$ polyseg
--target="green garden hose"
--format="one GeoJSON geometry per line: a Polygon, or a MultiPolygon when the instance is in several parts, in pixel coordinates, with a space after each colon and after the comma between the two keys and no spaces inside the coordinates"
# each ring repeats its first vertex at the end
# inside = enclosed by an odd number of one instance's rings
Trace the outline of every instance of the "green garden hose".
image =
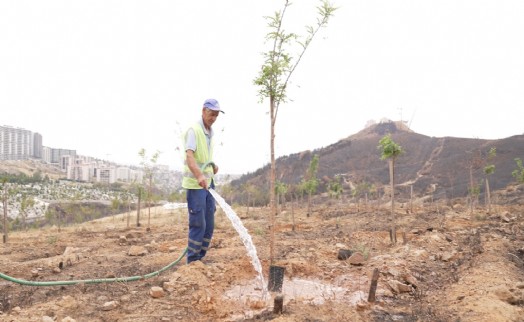
{"type": "Polygon", "coordinates": [[[0,273],[0,278],[16,283],[24,285],[35,286],[56,286],[63,285],[86,284],[108,283],[117,282],[128,282],[146,279],[156,276],[175,265],[187,254],[187,248],[185,248],[183,252],[178,259],[168,265],[157,271],[144,275],[128,277],[110,278],[96,279],[80,280],[58,281],[44,281],[42,282],[19,279],[0,273]]]}

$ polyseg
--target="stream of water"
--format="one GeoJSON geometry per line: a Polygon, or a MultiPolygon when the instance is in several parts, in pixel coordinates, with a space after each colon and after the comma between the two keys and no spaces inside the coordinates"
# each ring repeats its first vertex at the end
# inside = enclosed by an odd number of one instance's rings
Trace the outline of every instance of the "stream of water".
{"type": "Polygon", "coordinates": [[[214,189],[209,189],[209,191],[212,195],[216,201],[225,213],[228,218],[231,222],[234,228],[238,233],[244,245],[251,260],[251,262],[258,274],[258,280],[260,281],[261,287],[263,291],[262,297],[263,299],[267,298],[268,291],[262,271],[262,266],[257,254],[257,251],[253,243],[251,236],[236,213],[214,189]]]}

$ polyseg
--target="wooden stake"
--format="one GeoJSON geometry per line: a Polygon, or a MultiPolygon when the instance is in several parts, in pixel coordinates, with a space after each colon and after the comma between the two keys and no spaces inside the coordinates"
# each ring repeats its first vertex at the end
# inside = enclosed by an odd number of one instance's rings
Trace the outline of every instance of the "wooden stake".
{"type": "Polygon", "coordinates": [[[378,268],[375,268],[373,272],[368,298],[368,302],[373,303],[375,302],[375,298],[376,290],[378,282],[379,272],[378,268]]]}
{"type": "Polygon", "coordinates": [[[274,300],[274,308],[273,313],[276,314],[282,314],[283,312],[283,304],[284,296],[281,294],[280,294],[276,296],[274,300]]]}

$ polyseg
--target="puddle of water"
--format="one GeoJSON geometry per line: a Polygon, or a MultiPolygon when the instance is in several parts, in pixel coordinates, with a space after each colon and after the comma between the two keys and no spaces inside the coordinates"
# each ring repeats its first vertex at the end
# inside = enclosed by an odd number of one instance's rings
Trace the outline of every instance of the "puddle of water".
{"type": "MultiPolygon", "coordinates": [[[[350,305],[355,305],[360,301],[367,300],[367,293],[360,290],[351,290],[345,287],[337,286],[317,280],[295,279],[290,280],[285,278],[283,284],[282,293],[284,296],[284,305],[291,301],[298,301],[315,305],[321,305],[328,301],[344,302],[350,305]]],[[[224,297],[230,300],[241,301],[245,304],[260,300],[260,290],[257,281],[253,280],[241,285],[235,285],[229,290],[225,292],[224,297]]]]}

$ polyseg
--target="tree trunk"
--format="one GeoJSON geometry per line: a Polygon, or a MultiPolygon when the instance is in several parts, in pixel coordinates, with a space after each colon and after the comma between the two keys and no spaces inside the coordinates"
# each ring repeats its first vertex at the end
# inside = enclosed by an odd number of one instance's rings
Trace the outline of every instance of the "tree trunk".
{"type": "Polygon", "coordinates": [[[151,210],[151,194],[152,180],[152,176],[151,174],[149,179],[148,196],[148,201],[147,199],[148,205],[148,228],[150,228],[150,224],[151,210]]]}
{"type": "Polygon", "coordinates": [[[391,209],[392,229],[391,242],[396,245],[396,220],[395,216],[394,199],[394,160],[390,158],[389,163],[391,191],[391,209]]]}
{"type": "Polygon", "coordinates": [[[486,178],[486,183],[485,181],[486,187],[486,196],[487,212],[490,213],[491,213],[491,201],[490,190],[488,178],[486,178]]]}
{"type": "Polygon", "coordinates": [[[129,200],[128,206],[127,219],[127,227],[128,229],[130,224],[130,220],[131,206],[130,207],[131,203],[129,200]]]}
{"type": "Polygon", "coordinates": [[[249,215],[250,201],[250,196],[248,192],[247,204],[246,215],[247,216],[249,215]]]}
{"type": "Polygon", "coordinates": [[[295,221],[294,210],[294,206],[293,197],[291,197],[291,209],[292,225],[292,231],[295,231],[295,221]]]}
{"type": "Polygon", "coordinates": [[[474,200],[473,195],[474,191],[473,180],[473,170],[471,165],[469,169],[470,181],[470,194],[469,192],[470,200],[470,215],[474,214],[473,213],[473,206],[474,200]]]}
{"type": "Polygon", "coordinates": [[[309,192],[308,191],[307,207],[307,216],[308,218],[311,214],[311,193],[309,192]]]}
{"type": "Polygon", "coordinates": [[[139,227],[140,227],[140,219],[141,203],[141,191],[139,188],[138,200],[137,207],[137,211],[136,226],[139,227]]]}
{"type": "Polygon", "coordinates": [[[274,264],[275,252],[274,246],[275,238],[275,218],[276,214],[275,191],[276,170],[275,155],[275,150],[274,146],[275,136],[275,123],[276,119],[275,110],[275,98],[272,94],[270,97],[270,120],[271,124],[270,135],[270,157],[271,161],[270,176],[270,192],[269,190],[270,198],[270,265],[274,264]]]}
{"type": "Polygon", "coordinates": [[[8,241],[8,235],[7,216],[7,198],[8,196],[7,185],[8,184],[4,183],[4,188],[2,201],[3,203],[3,243],[7,243],[8,241]]]}
{"type": "Polygon", "coordinates": [[[58,232],[61,232],[61,211],[59,210],[63,210],[61,209],[63,208],[59,209],[57,213],[58,217],[58,232]]]}
{"type": "Polygon", "coordinates": [[[413,185],[410,185],[410,213],[413,213],[413,185]]]}

